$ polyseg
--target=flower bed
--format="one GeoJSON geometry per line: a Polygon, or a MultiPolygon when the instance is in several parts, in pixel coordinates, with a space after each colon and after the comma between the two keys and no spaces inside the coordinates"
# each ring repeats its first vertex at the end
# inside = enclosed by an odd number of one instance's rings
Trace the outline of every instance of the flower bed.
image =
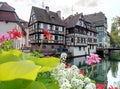
{"type": "MultiPolygon", "coordinates": [[[[12,42],[13,39],[16,39],[20,37],[23,37],[23,34],[19,32],[15,29],[11,30],[13,31],[9,31],[7,35],[5,34],[1,36],[0,37],[0,41],[3,48],[0,49],[0,89],[96,89],[95,81],[89,79],[89,76],[85,76],[83,75],[83,71],[80,70],[74,65],[67,64],[63,63],[65,60],[67,55],[64,53],[65,54],[61,56],[62,58],[49,57],[39,58],[45,56],[37,53],[39,52],[33,53],[35,54],[29,53],[31,54],[26,54],[22,52],[19,50],[11,49],[10,46],[12,42]]],[[[88,59],[86,63],[92,66],[92,68],[95,63],[99,63],[100,58],[95,54],[90,54],[92,55],[88,56],[88,59]]],[[[51,40],[51,34],[49,34],[45,29],[44,33],[47,37],[48,40],[51,40]]],[[[42,45],[43,44],[41,44],[40,49],[42,45]]]]}

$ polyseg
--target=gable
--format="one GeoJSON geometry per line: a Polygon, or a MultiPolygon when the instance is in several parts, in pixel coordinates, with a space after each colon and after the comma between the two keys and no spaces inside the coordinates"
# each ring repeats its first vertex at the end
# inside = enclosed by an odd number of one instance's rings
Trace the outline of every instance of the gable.
{"type": "Polygon", "coordinates": [[[29,23],[29,25],[37,21],[36,18],[36,16],[33,8],[31,11],[30,17],[28,25],[29,23]]]}
{"type": "Polygon", "coordinates": [[[44,9],[36,7],[32,7],[30,18],[29,24],[33,22],[30,21],[34,18],[34,22],[39,21],[40,22],[52,24],[64,26],[64,24],[60,17],[59,17],[57,13],[50,11],[48,12],[44,9]],[[33,18],[32,19],[32,17],[33,17],[33,18]]]}

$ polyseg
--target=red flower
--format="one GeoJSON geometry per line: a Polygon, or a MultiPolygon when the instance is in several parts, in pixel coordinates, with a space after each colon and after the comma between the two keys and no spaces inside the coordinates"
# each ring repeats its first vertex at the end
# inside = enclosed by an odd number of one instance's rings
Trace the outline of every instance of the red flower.
{"type": "Polygon", "coordinates": [[[11,39],[16,39],[24,36],[23,33],[24,32],[20,32],[15,28],[11,29],[13,30],[6,32],[10,35],[11,39]]]}
{"type": "Polygon", "coordinates": [[[107,89],[118,89],[118,87],[113,87],[111,84],[110,87],[107,89]]]}
{"type": "Polygon", "coordinates": [[[83,70],[79,70],[79,74],[80,74],[84,75],[84,71],[83,70]]]}
{"type": "Polygon", "coordinates": [[[49,30],[45,29],[44,30],[44,35],[46,36],[47,40],[52,40],[52,34],[47,31],[49,30]]]}
{"type": "Polygon", "coordinates": [[[104,89],[106,86],[106,84],[96,84],[97,88],[98,89],[104,89]]]}

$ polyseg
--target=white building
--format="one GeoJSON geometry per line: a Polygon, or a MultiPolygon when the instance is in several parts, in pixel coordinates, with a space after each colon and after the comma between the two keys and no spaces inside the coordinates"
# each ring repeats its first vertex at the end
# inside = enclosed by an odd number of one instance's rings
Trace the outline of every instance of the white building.
{"type": "Polygon", "coordinates": [[[65,21],[66,27],[66,45],[69,51],[72,53],[74,57],[74,61],[73,61],[75,65],[79,65],[79,61],[80,63],[81,61],[79,57],[84,57],[91,53],[96,53],[97,41],[97,31],[93,25],[89,22],[85,21],[84,17],[82,13],[80,14],[77,13],[77,14],[69,16],[65,21]]]}
{"type": "Polygon", "coordinates": [[[64,37],[65,35],[64,24],[61,18],[61,13],[60,11],[54,12],[49,10],[49,6],[48,8],[47,5],[45,9],[37,7],[35,7],[33,6],[31,10],[30,18],[29,23],[29,36],[32,49],[33,47],[36,50],[38,50],[42,53],[46,55],[51,55],[56,52],[58,53],[62,52],[62,50],[64,47],[64,41],[65,43],[64,37]],[[44,33],[44,29],[48,30],[52,35],[52,40],[49,40],[45,39],[44,33]],[[41,42],[43,45],[41,49],[40,48],[41,42]]]}
{"type": "MultiPolygon", "coordinates": [[[[20,20],[16,13],[14,8],[9,5],[5,2],[0,2],[0,32],[4,34],[5,33],[15,28],[19,31],[25,33],[24,29],[23,29],[21,24],[20,21],[20,20]]],[[[14,40],[14,42],[13,47],[17,49],[21,49],[21,47],[25,45],[25,38],[20,38],[16,40],[14,40]]]]}
{"type": "Polygon", "coordinates": [[[88,21],[95,25],[96,28],[98,32],[98,48],[106,48],[110,47],[110,37],[108,32],[107,31],[107,18],[103,12],[99,12],[99,13],[90,14],[86,15],[85,16],[86,21],[88,21]]]}

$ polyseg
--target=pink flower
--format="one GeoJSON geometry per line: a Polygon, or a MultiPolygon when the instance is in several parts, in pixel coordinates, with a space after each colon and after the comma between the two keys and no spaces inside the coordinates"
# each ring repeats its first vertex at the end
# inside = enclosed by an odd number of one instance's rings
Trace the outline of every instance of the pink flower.
{"type": "Polygon", "coordinates": [[[2,41],[6,41],[10,40],[10,39],[9,35],[5,33],[5,34],[0,33],[0,43],[2,41]]]}
{"type": "Polygon", "coordinates": [[[87,61],[85,62],[89,65],[96,64],[94,63],[99,63],[101,58],[98,58],[100,57],[96,54],[90,54],[90,56],[87,56],[87,61]]]}

